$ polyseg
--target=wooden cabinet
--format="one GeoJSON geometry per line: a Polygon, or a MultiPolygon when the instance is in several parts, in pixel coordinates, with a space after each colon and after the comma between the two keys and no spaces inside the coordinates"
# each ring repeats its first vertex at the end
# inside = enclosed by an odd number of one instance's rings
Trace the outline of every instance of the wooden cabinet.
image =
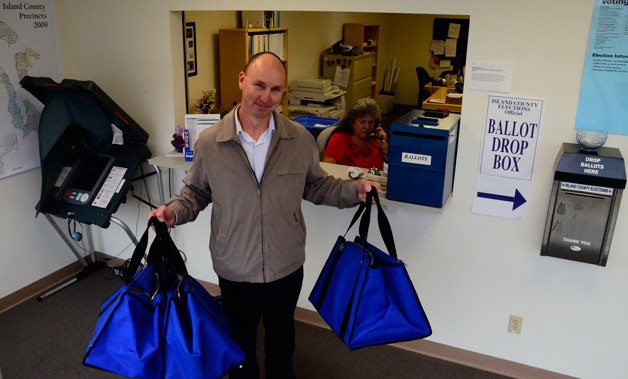
{"type": "MultiPolygon", "coordinates": [[[[222,106],[231,109],[241,101],[241,93],[238,83],[238,76],[252,55],[264,51],[271,51],[280,57],[283,61],[287,72],[288,68],[288,28],[265,28],[253,29],[238,28],[234,29],[219,29],[220,89],[220,102],[222,106]]],[[[288,111],[287,94],[287,83],[282,102],[282,112],[287,115],[288,111]]]]}
{"type": "Polygon", "coordinates": [[[379,45],[379,25],[354,23],[348,23],[343,25],[343,34],[344,44],[355,47],[356,51],[367,53],[371,53],[372,62],[371,71],[371,81],[370,96],[374,98],[377,94],[376,88],[377,82],[377,73],[379,53],[378,51],[379,45]]]}

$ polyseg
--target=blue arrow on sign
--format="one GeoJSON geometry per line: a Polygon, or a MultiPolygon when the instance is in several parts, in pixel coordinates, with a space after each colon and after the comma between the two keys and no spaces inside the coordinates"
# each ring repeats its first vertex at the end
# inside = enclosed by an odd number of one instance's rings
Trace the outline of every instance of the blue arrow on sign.
{"type": "Polygon", "coordinates": [[[494,194],[483,192],[477,192],[477,196],[481,198],[491,199],[501,201],[506,201],[514,203],[512,209],[513,211],[526,202],[526,200],[516,188],[514,196],[509,196],[494,194]]]}

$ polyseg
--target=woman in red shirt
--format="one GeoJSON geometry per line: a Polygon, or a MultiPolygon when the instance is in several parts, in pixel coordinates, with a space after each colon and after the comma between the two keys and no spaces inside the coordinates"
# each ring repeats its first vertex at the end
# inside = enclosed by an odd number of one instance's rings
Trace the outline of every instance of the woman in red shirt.
{"type": "Polygon", "coordinates": [[[382,171],[384,163],[387,159],[387,149],[386,134],[381,126],[381,112],[376,102],[371,98],[363,98],[355,101],[348,113],[339,123],[331,134],[324,155],[323,162],[333,163],[364,168],[370,168],[374,167],[382,171]]]}

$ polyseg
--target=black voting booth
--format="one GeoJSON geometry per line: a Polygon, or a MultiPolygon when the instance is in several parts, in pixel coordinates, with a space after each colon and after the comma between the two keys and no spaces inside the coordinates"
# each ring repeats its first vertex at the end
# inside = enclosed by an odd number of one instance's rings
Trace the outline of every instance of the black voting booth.
{"type": "Polygon", "coordinates": [[[134,176],[141,163],[152,156],[147,146],[148,133],[144,130],[102,90],[94,82],[65,79],[58,83],[49,78],[25,76],[19,84],[44,104],[39,127],[39,146],[42,179],[40,199],[36,206],[37,214],[42,213],[64,240],[85,268],[75,281],[102,267],[96,260],[91,233],[91,225],[107,228],[112,221],[121,226],[134,243],[136,238],[124,222],[112,216],[124,201],[134,176]],[[92,260],[88,265],[73,243],[82,236],[69,226],[71,222],[84,224],[92,260]],[[50,216],[68,219],[68,231],[63,231],[50,216]]]}

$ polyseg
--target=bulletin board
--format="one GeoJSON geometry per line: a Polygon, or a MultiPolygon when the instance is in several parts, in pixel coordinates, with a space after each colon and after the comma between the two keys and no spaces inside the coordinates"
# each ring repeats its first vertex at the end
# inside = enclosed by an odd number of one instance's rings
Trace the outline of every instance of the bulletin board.
{"type": "Polygon", "coordinates": [[[442,41],[453,40],[449,34],[451,24],[459,25],[460,26],[456,41],[449,41],[455,44],[455,56],[446,56],[446,54],[434,54],[433,50],[433,63],[437,65],[442,60],[447,60],[451,61],[452,70],[460,69],[466,65],[466,60],[469,29],[469,19],[443,18],[434,18],[432,41],[442,41]]]}

